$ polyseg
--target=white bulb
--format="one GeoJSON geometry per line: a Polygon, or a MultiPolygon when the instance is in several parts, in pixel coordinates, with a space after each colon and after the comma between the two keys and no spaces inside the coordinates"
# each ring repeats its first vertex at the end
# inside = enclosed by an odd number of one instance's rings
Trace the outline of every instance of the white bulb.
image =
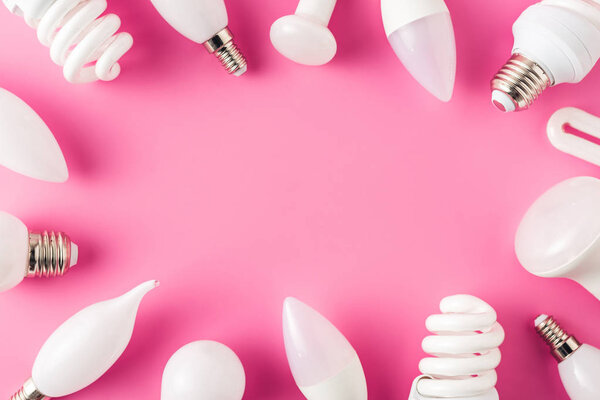
{"type": "Polygon", "coordinates": [[[245,374],[243,366],[236,354],[228,347],[220,343],[212,341],[197,341],[185,345],[172,355],[165,368],[162,379],[161,400],[241,400],[245,390],[245,374]]]}
{"type": "Polygon", "coordinates": [[[247,66],[246,61],[233,42],[233,36],[228,28],[228,16],[224,0],[182,0],[175,2],[168,0],[152,0],[153,5],[167,22],[182,35],[195,42],[204,44],[208,51],[215,54],[229,73],[239,76],[246,72],[247,66]]]}
{"type": "Polygon", "coordinates": [[[402,63],[411,74],[422,86],[439,99],[446,102],[451,99],[454,86],[456,70],[456,49],[454,31],[449,11],[443,0],[381,0],[382,15],[385,31],[391,46],[402,63]]]}
{"type": "Polygon", "coordinates": [[[0,292],[8,290],[17,285],[26,277],[46,276],[46,277],[62,275],[78,262],[78,248],[76,244],[71,242],[68,236],[60,232],[31,233],[22,221],[8,213],[0,211],[0,292]]]}
{"type": "Polygon", "coordinates": [[[426,337],[422,343],[423,350],[433,356],[421,360],[418,367],[423,375],[415,379],[409,399],[414,400],[441,398],[460,400],[464,399],[477,400],[498,400],[498,394],[495,388],[497,377],[495,370],[501,359],[499,348],[505,337],[504,330],[496,320],[496,313],[493,308],[479,298],[468,295],[454,295],[442,299],[440,306],[441,314],[429,316],[426,321],[426,327],[433,335],[426,337]]]}
{"type": "Polygon", "coordinates": [[[107,7],[106,0],[2,0],[10,12],[24,17],[26,22],[32,27],[36,29],[39,41],[44,45],[49,47],[52,60],[58,65],[64,66],[63,72],[66,80],[72,83],[82,83],[100,80],[109,81],[115,79],[120,73],[121,69],[118,61],[132,46],[133,40],[130,34],[126,33],[115,34],[121,25],[121,19],[113,13],[100,17],[107,7]]]}
{"type": "Polygon", "coordinates": [[[12,399],[34,398],[30,393],[35,392],[51,398],[66,396],[82,389],[96,381],[111,367],[124,351],[131,338],[139,305],[145,294],[159,285],[157,281],[148,281],[119,297],[94,304],[80,311],[65,322],[49,337],[42,347],[33,365],[32,377],[20,392],[22,397],[17,394],[12,399]]]}
{"type": "Polygon", "coordinates": [[[558,362],[558,368],[560,377],[564,387],[568,395],[571,400],[597,400],[600,392],[600,349],[586,344],[581,344],[572,336],[566,333],[553,318],[546,315],[540,315],[535,321],[535,328],[542,337],[551,348],[553,355],[558,362]]]}
{"type": "Polygon", "coordinates": [[[16,172],[33,178],[51,182],[65,182],[68,178],[68,169],[62,152],[54,136],[47,126],[34,110],[18,97],[4,89],[0,88],[0,164],[16,172]]]}
{"type": "Polygon", "coordinates": [[[337,44],[334,36],[327,27],[337,0],[300,0],[294,15],[288,15],[280,18],[273,23],[270,32],[271,41],[276,50],[284,56],[293,61],[300,64],[316,66],[326,64],[335,56],[337,49],[337,44]]]}
{"type": "Polygon", "coordinates": [[[578,282],[600,299],[600,180],[592,177],[576,177],[564,181],[554,186],[537,199],[525,214],[518,228],[515,239],[515,251],[520,262],[527,271],[541,277],[563,277],[572,279],[578,282]]]}
{"type": "Polygon", "coordinates": [[[591,70],[600,57],[600,0],[544,0],[524,10],[513,26],[514,44],[511,58],[492,80],[492,102],[499,110],[508,112],[527,109],[547,87],[562,83],[576,83],[581,81],[591,70]]]}
{"type": "Polygon", "coordinates": [[[305,304],[294,298],[287,298],[284,303],[283,314],[283,333],[287,357],[294,378],[300,390],[308,400],[367,400],[367,389],[365,376],[357,353],[348,341],[333,324],[316,311],[305,304]]]}

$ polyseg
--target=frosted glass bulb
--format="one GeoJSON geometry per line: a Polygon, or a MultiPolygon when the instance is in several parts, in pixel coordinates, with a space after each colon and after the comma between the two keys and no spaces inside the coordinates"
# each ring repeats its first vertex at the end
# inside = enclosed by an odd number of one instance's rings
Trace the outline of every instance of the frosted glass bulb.
{"type": "Polygon", "coordinates": [[[578,282],[600,299],[600,180],[592,177],[576,177],[564,181],[551,188],[534,202],[524,216],[517,230],[515,241],[515,251],[520,262],[530,273],[542,277],[563,277],[572,279],[578,282]]]}
{"type": "Polygon", "coordinates": [[[560,377],[570,399],[573,400],[597,400],[600,393],[600,350],[592,346],[585,344],[580,344],[575,337],[568,335],[553,318],[546,315],[539,315],[535,321],[535,328],[540,335],[552,349],[552,354],[558,362],[558,368],[560,377]]]}
{"type": "Polygon", "coordinates": [[[18,97],[4,89],[0,88],[0,164],[9,169],[32,178],[53,182],[65,182],[68,178],[68,169],[62,152],[55,138],[44,122],[33,109],[18,97]]]}
{"type": "Polygon", "coordinates": [[[34,363],[31,378],[15,396],[11,400],[33,400],[66,396],[87,387],[103,375],[119,358],[127,346],[131,338],[139,305],[143,297],[151,290],[158,286],[158,282],[153,280],[144,283],[119,297],[94,304],[80,311],[65,322],[49,337],[42,347],[34,363]]]}
{"type": "Polygon", "coordinates": [[[470,295],[455,295],[444,298],[440,303],[440,309],[442,313],[429,316],[426,321],[427,330],[434,334],[424,338],[422,345],[423,350],[432,356],[421,360],[418,367],[423,375],[415,379],[408,400],[444,399],[461,400],[498,400],[499,396],[495,386],[497,379],[496,371],[501,359],[499,347],[504,340],[505,334],[502,326],[498,323],[495,310],[483,300],[470,295]]]}
{"type": "Polygon", "coordinates": [[[547,87],[563,83],[576,83],[581,81],[591,70],[600,57],[600,0],[544,0],[524,10],[513,26],[514,42],[511,58],[494,77],[491,83],[492,95],[492,102],[499,110],[509,112],[527,109],[547,87]]]}
{"type": "Polygon", "coordinates": [[[381,0],[382,15],[385,31],[391,46],[402,63],[415,79],[432,94],[445,103],[451,99],[455,82],[456,66],[456,49],[454,31],[449,11],[443,0],[381,0]]]}
{"type": "Polygon", "coordinates": [[[287,357],[294,378],[300,390],[308,400],[367,400],[367,390],[366,381],[361,363],[356,352],[348,341],[337,329],[333,324],[316,311],[305,304],[294,298],[287,298],[284,303],[283,312],[283,333],[287,357]]]}
{"type": "Polygon", "coordinates": [[[175,2],[168,0],[151,0],[154,5],[163,18],[181,34],[194,42],[202,43],[210,53],[214,53],[228,73],[239,76],[246,72],[247,68],[246,60],[234,43],[232,34],[228,27],[228,17],[224,0],[182,0],[175,2]]]}
{"type": "Polygon", "coordinates": [[[231,349],[220,343],[212,341],[195,341],[184,346],[174,353],[167,363],[163,374],[161,394],[161,400],[241,400],[245,390],[245,373],[241,361],[231,349]]]}
{"type": "Polygon", "coordinates": [[[271,41],[276,50],[288,59],[300,64],[315,66],[326,64],[336,55],[337,45],[334,35],[327,28],[337,0],[300,0],[294,15],[288,15],[280,18],[273,23],[270,32],[271,41]]]}
{"type": "Polygon", "coordinates": [[[41,233],[30,232],[23,222],[10,214],[0,211],[0,292],[8,290],[19,284],[26,277],[52,277],[64,275],[78,260],[78,248],[67,235],[61,232],[45,231],[41,233]]]}

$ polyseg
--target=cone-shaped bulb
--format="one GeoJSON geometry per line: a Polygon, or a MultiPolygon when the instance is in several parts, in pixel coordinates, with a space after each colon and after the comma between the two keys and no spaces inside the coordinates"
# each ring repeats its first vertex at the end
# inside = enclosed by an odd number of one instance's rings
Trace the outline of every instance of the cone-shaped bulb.
{"type": "Polygon", "coordinates": [[[367,400],[366,382],[362,366],[356,352],[348,341],[333,324],[316,311],[305,304],[294,298],[287,298],[284,303],[283,316],[283,332],[287,356],[293,376],[299,388],[308,400],[367,400]]]}
{"type": "Polygon", "coordinates": [[[428,91],[442,101],[446,102],[451,99],[454,87],[456,67],[456,47],[453,26],[449,12],[441,12],[418,19],[400,27],[389,35],[388,39],[397,56],[413,77],[428,91]]]}
{"type": "Polygon", "coordinates": [[[82,389],[100,378],[114,363],[124,351],[131,338],[139,305],[145,294],[159,285],[157,281],[148,281],[119,297],[91,305],[77,313],[61,325],[48,339],[42,347],[33,365],[32,379],[37,389],[45,395],[52,398],[66,396],[82,389]]]}

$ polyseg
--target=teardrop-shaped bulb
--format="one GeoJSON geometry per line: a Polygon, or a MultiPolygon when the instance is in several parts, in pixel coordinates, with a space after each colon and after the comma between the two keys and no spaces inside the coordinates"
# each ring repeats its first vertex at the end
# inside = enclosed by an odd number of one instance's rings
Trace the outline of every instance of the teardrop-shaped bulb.
{"type": "Polygon", "coordinates": [[[4,89],[0,88],[0,165],[29,177],[51,182],[65,182],[68,178],[68,169],[62,152],[55,138],[47,126],[34,110],[18,97],[4,89]]]}
{"type": "Polygon", "coordinates": [[[396,54],[411,75],[428,91],[442,101],[446,102],[451,99],[454,87],[456,68],[456,49],[453,25],[449,12],[442,12],[429,15],[411,22],[397,29],[387,37],[396,54]]]}
{"type": "Polygon", "coordinates": [[[223,344],[212,341],[195,341],[184,346],[174,353],[167,363],[163,375],[161,393],[161,400],[241,400],[244,394],[246,378],[242,363],[235,353],[228,347],[223,344]]]}
{"type": "Polygon", "coordinates": [[[319,313],[307,305],[294,298],[288,298],[284,301],[283,316],[283,332],[287,356],[293,376],[299,388],[308,400],[367,400],[367,389],[365,375],[357,353],[345,337],[335,326],[319,313]]]}
{"type": "Polygon", "coordinates": [[[48,339],[42,347],[33,365],[32,379],[38,391],[51,398],[65,396],[81,390],[98,379],[109,369],[125,350],[131,338],[139,305],[145,294],[159,285],[155,280],[143,283],[120,297],[94,304],[82,310],[63,323],[48,339]]]}
{"type": "Polygon", "coordinates": [[[28,239],[28,230],[24,223],[17,218],[5,212],[0,212],[0,292],[6,291],[19,284],[25,277],[27,270],[29,240],[28,239]]]}

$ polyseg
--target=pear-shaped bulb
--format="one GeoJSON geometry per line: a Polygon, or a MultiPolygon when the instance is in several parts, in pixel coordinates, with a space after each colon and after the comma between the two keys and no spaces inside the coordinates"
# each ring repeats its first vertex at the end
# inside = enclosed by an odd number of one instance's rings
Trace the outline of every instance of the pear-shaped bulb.
{"type": "Polygon", "coordinates": [[[294,298],[288,298],[284,301],[283,314],[283,334],[288,361],[295,380],[299,388],[308,400],[367,400],[367,389],[365,375],[357,353],[341,332],[329,321],[316,311],[307,305],[294,298]]]}
{"type": "Polygon", "coordinates": [[[0,165],[19,173],[33,178],[51,182],[65,182],[68,178],[68,169],[62,152],[55,138],[47,126],[34,110],[18,97],[4,89],[0,88],[0,165]]]}
{"type": "Polygon", "coordinates": [[[240,360],[232,350],[223,344],[212,341],[195,341],[184,346],[174,353],[167,363],[163,375],[161,393],[161,400],[241,400],[244,394],[246,381],[244,369],[240,360]]]}
{"type": "Polygon", "coordinates": [[[8,290],[19,284],[24,278],[27,272],[29,242],[28,237],[29,233],[27,228],[24,223],[17,218],[5,212],[0,212],[0,292],[8,290]]]}
{"type": "Polygon", "coordinates": [[[94,304],[82,310],[63,323],[48,339],[42,347],[34,363],[32,374],[32,380],[38,391],[49,397],[62,397],[81,390],[98,379],[111,367],[124,351],[131,338],[139,305],[145,294],[159,285],[153,280],[144,283],[119,297],[94,304]]]}

